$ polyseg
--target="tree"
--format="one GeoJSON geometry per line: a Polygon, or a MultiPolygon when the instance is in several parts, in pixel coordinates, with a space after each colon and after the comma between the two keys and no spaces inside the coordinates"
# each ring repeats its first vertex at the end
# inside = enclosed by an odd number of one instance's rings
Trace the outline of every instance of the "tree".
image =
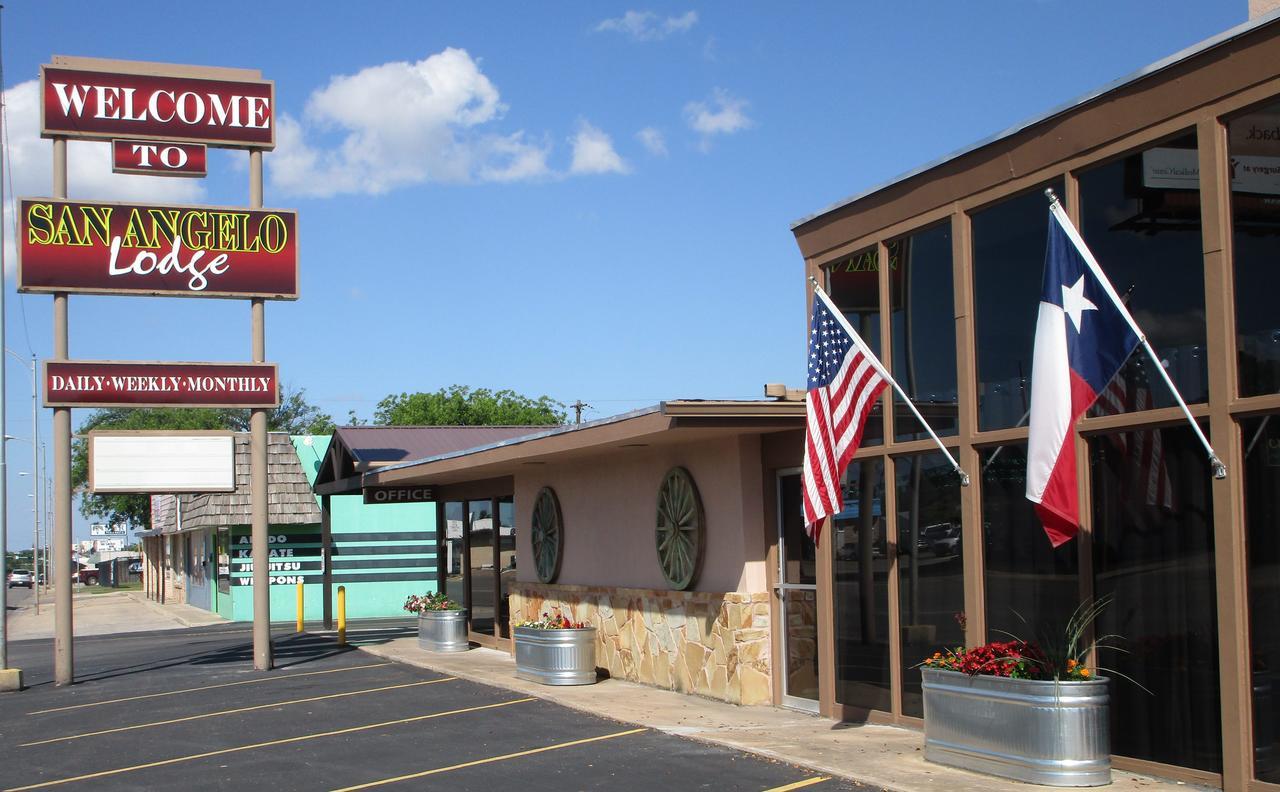
{"type": "Polygon", "coordinates": [[[453,385],[433,393],[404,393],[388,396],[380,401],[375,409],[373,425],[464,426],[495,425],[556,425],[565,423],[567,415],[565,405],[544,395],[534,399],[506,390],[473,389],[462,385],[453,385]]]}
{"type": "MultiPolygon", "coordinates": [[[[92,430],[220,430],[248,431],[251,412],[247,409],[169,408],[107,408],[94,411],[79,425],[78,434],[83,435],[92,430]]],[[[88,442],[82,438],[73,443],[71,480],[73,489],[81,492],[80,512],[87,518],[100,518],[110,524],[124,522],[133,525],[148,525],[150,518],[150,499],[147,495],[125,494],[95,495],[84,490],[88,480],[88,442]]],[[[305,400],[305,389],[292,390],[282,385],[280,406],[268,412],[268,431],[284,431],[294,434],[328,434],[334,430],[333,419],[305,400]]]]}

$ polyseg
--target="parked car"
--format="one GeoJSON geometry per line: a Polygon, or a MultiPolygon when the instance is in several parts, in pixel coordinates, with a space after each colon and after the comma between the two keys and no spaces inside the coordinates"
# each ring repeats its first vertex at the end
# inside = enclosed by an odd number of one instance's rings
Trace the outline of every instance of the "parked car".
{"type": "Polygon", "coordinates": [[[951,525],[933,541],[931,548],[935,556],[942,557],[958,556],[961,550],[962,534],[960,526],[951,525]]]}
{"type": "Polygon", "coordinates": [[[922,527],[919,531],[917,541],[917,547],[918,551],[923,552],[931,549],[933,544],[946,536],[948,531],[952,530],[953,524],[949,522],[937,523],[922,527]]]}
{"type": "Polygon", "coordinates": [[[142,574],[142,564],[139,560],[131,563],[128,567],[128,574],[142,574]]]}
{"type": "Polygon", "coordinates": [[[8,574],[7,585],[9,589],[18,586],[25,587],[31,589],[34,584],[34,576],[30,570],[14,569],[8,574]]]}
{"type": "Polygon", "coordinates": [[[77,581],[86,585],[97,585],[99,578],[99,570],[95,567],[83,567],[77,572],[77,581]]]}

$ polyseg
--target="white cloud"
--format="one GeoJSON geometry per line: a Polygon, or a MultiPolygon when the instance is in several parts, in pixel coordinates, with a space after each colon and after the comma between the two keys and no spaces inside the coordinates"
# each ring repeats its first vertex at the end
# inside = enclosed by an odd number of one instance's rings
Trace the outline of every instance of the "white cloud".
{"type": "MultiPolygon", "coordinates": [[[[109,141],[69,141],[67,148],[67,185],[69,198],[115,201],[134,201],[150,203],[199,203],[205,198],[204,185],[198,180],[112,173],[111,148],[109,141]]],[[[40,138],[39,80],[30,80],[5,90],[5,105],[8,121],[10,178],[16,197],[47,197],[52,195],[52,140],[40,138]]],[[[13,273],[16,262],[13,234],[6,236],[5,264],[7,272],[13,273]]],[[[7,222],[12,229],[13,195],[4,208],[7,222]]]]}
{"type": "Polygon", "coordinates": [[[689,32],[699,20],[696,11],[689,11],[678,17],[659,18],[654,12],[628,10],[621,18],[607,19],[599,23],[594,30],[598,32],[619,32],[629,36],[638,41],[648,41],[664,39],[673,34],[689,32]]]}
{"type": "Polygon", "coordinates": [[[684,114],[689,126],[702,135],[704,148],[712,136],[732,134],[751,127],[754,122],[744,113],[748,103],[744,100],[735,98],[722,89],[716,88],[710,101],[691,101],[685,105],[684,114]]]}
{"type": "Polygon", "coordinates": [[[611,138],[604,132],[585,121],[581,121],[577,133],[572,140],[573,157],[570,172],[577,174],[608,173],[628,173],[630,169],[626,162],[614,150],[611,138]]]}
{"type": "Polygon", "coordinates": [[[449,48],[416,62],[393,62],[366,68],[354,74],[337,76],[310,97],[302,120],[282,114],[278,119],[276,152],[267,161],[274,187],[297,195],[326,196],[342,193],[380,194],[403,186],[428,182],[516,181],[547,176],[550,145],[527,142],[522,131],[504,134],[483,131],[486,126],[502,119],[506,109],[495,86],[465,50],[449,48]]]}
{"type": "Polygon", "coordinates": [[[639,131],[636,136],[644,146],[652,155],[657,156],[666,157],[668,153],[664,135],[661,131],[653,127],[646,127],[639,131]]]}

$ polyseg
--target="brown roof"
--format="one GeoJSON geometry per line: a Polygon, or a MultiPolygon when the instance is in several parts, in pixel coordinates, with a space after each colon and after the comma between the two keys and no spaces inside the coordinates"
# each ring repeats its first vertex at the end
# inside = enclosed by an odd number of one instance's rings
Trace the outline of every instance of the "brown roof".
{"type": "Polygon", "coordinates": [[[429,458],[539,433],[556,427],[542,426],[403,426],[373,427],[341,427],[335,431],[315,481],[316,491],[331,494],[360,492],[359,476],[368,470],[390,464],[429,458]]]}
{"type": "MultiPolygon", "coordinates": [[[[274,525],[289,525],[319,523],[321,519],[320,511],[289,435],[285,433],[268,433],[268,522],[274,525]]],[[[235,465],[236,487],[234,492],[182,495],[182,530],[249,524],[252,518],[250,495],[250,433],[236,433],[235,438],[235,465]]]]}

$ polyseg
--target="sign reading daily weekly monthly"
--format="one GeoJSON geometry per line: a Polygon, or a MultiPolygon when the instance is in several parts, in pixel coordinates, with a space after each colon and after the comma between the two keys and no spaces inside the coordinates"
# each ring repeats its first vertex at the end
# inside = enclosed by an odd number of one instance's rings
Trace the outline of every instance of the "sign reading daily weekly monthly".
{"type": "Polygon", "coordinates": [[[42,129],[43,137],[94,138],[141,138],[204,143],[223,146],[268,149],[274,148],[274,83],[240,77],[258,73],[244,70],[208,70],[205,74],[226,74],[226,79],[191,75],[182,68],[158,64],[101,61],[79,58],[54,58],[65,62],[41,67],[42,129]]]}
{"type": "Polygon", "coordinates": [[[19,201],[18,291],[206,297],[259,297],[271,299],[298,298],[298,256],[296,212],[279,210],[113,203],[38,198],[19,201]]]}
{"type": "Polygon", "coordinates": [[[51,407],[99,407],[122,406],[149,407],[250,407],[273,408],[279,405],[278,370],[273,363],[183,363],[72,361],[47,361],[44,372],[45,405],[51,407]]]}

